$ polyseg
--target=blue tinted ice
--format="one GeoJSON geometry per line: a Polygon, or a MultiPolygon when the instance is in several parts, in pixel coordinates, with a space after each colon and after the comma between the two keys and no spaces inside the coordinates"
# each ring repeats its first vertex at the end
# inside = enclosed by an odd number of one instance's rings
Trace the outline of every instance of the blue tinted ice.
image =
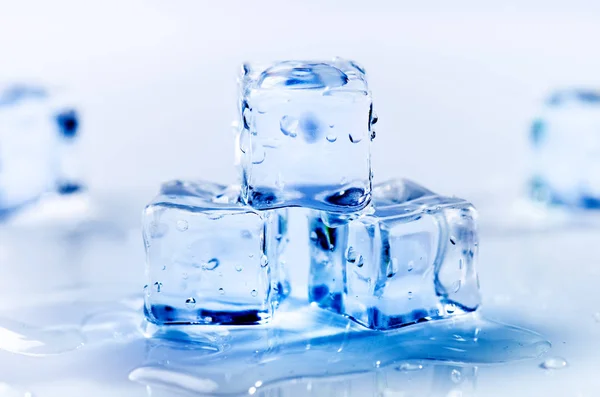
{"type": "Polygon", "coordinates": [[[210,183],[173,181],[163,185],[161,192],[145,209],[143,219],[143,228],[146,251],[147,284],[145,288],[145,315],[150,322],[158,324],[251,324],[262,323],[270,319],[274,307],[290,290],[280,258],[287,239],[286,210],[256,212],[239,202],[239,187],[227,187],[210,183]]]}
{"type": "Polygon", "coordinates": [[[372,128],[377,119],[374,113],[364,71],[361,67],[350,61],[336,59],[329,62],[313,62],[287,61],[264,66],[245,64],[241,78],[240,125],[239,147],[243,177],[243,199],[255,208],[272,208],[286,206],[301,206],[336,212],[348,212],[364,208],[370,201],[371,179],[370,142],[375,136],[372,128]]]}
{"type": "Polygon", "coordinates": [[[80,180],[75,181],[68,176],[69,161],[67,158],[70,154],[66,146],[75,139],[79,123],[79,118],[74,110],[57,109],[52,97],[45,88],[32,85],[14,84],[0,87],[0,217],[21,206],[34,200],[46,192],[55,191],[62,193],[70,193],[80,189],[80,180]]]}
{"type": "Polygon", "coordinates": [[[461,199],[440,196],[410,181],[396,180],[373,186],[373,210],[344,225],[329,227],[322,221],[325,214],[313,211],[310,222],[311,269],[309,291],[310,300],[322,307],[348,316],[369,328],[388,329],[425,321],[453,316],[476,310],[480,303],[479,285],[475,265],[478,248],[475,210],[471,204],[461,199]]]}
{"type": "Polygon", "coordinates": [[[554,93],[548,99],[539,118],[533,121],[530,130],[530,139],[533,151],[534,168],[531,183],[531,194],[534,199],[545,203],[587,208],[600,208],[600,91],[574,89],[554,93]]]}

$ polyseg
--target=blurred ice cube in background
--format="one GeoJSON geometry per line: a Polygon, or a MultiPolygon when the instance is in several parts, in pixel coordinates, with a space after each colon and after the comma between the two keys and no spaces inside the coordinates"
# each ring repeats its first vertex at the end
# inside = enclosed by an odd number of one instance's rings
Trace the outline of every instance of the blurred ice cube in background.
{"type": "Polygon", "coordinates": [[[595,209],[600,208],[600,89],[576,89],[555,91],[546,101],[541,116],[533,121],[531,127],[531,139],[534,167],[531,183],[531,195],[534,200],[549,204],[595,209]]]}
{"type": "Polygon", "coordinates": [[[73,103],[65,103],[58,90],[54,91],[45,86],[18,82],[0,85],[0,217],[8,216],[10,212],[31,203],[47,193],[72,194],[84,188],[79,174],[81,170],[74,151],[80,124],[80,116],[73,103]]]}

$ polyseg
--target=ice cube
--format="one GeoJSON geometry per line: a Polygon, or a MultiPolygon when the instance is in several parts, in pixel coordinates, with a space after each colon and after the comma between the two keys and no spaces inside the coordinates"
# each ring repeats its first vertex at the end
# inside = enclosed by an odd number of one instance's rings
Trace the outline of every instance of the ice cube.
{"type": "Polygon", "coordinates": [[[65,146],[67,141],[73,142],[79,121],[74,110],[70,110],[68,114],[57,109],[55,98],[46,88],[34,85],[12,84],[0,87],[0,217],[24,205],[33,201],[46,192],[72,193],[81,187],[81,182],[67,177],[70,151],[65,146]]]}
{"type": "Polygon", "coordinates": [[[600,90],[573,89],[556,92],[547,99],[540,117],[533,121],[530,131],[530,137],[533,153],[534,168],[531,183],[531,195],[534,200],[546,203],[586,208],[600,208],[600,90]]]}
{"type": "Polygon", "coordinates": [[[364,69],[353,62],[336,58],[330,62],[287,61],[265,65],[244,64],[241,82],[239,145],[243,179],[243,200],[256,208],[272,208],[286,206],[301,206],[336,212],[356,211],[365,207],[370,202],[371,179],[370,141],[374,138],[373,124],[378,120],[373,111],[371,96],[367,86],[364,69]]]}
{"type": "Polygon", "coordinates": [[[475,265],[478,248],[475,210],[471,204],[461,199],[440,196],[408,180],[395,180],[373,186],[373,208],[368,210],[359,218],[342,225],[327,226],[323,212],[313,211],[311,217],[311,273],[309,289],[310,299],[321,307],[343,314],[372,329],[390,329],[428,320],[444,318],[476,310],[480,303],[479,285],[475,265]]]}
{"type": "Polygon", "coordinates": [[[289,283],[284,278],[284,273],[280,259],[286,238],[286,209],[257,212],[239,202],[239,187],[228,187],[206,182],[191,182],[173,181],[163,185],[160,193],[145,209],[143,219],[143,232],[146,251],[147,284],[145,288],[145,315],[150,322],[158,324],[254,324],[266,322],[271,318],[273,309],[289,291],[289,283]]]}

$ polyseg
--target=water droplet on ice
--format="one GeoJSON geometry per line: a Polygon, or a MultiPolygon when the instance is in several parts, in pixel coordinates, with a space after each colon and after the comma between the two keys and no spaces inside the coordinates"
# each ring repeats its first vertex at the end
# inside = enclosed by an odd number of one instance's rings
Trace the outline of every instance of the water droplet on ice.
{"type": "Polygon", "coordinates": [[[359,256],[356,262],[356,266],[360,268],[363,267],[364,263],[364,260],[362,255],[359,255],[359,256]]]}
{"type": "Polygon", "coordinates": [[[460,383],[462,380],[462,376],[461,372],[457,369],[453,369],[450,375],[452,382],[456,383],[460,383]]]}
{"type": "Polygon", "coordinates": [[[371,121],[371,125],[373,125],[377,123],[378,121],[378,117],[376,113],[374,111],[372,114],[371,121]]]}
{"type": "Polygon", "coordinates": [[[192,309],[196,306],[196,302],[195,298],[191,297],[187,299],[186,300],[186,307],[190,309],[192,309]]]}
{"type": "Polygon", "coordinates": [[[326,136],[327,141],[331,142],[332,143],[336,141],[337,140],[337,136],[332,134],[326,136]]]}
{"type": "Polygon", "coordinates": [[[413,296],[413,294],[410,290],[408,293],[408,299],[411,300],[413,296]]]}
{"type": "Polygon", "coordinates": [[[457,281],[453,283],[452,287],[452,291],[455,293],[456,293],[460,290],[461,286],[461,280],[457,280],[457,281]]]}
{"type": "Polygon", "coordinates": [[[349,134],[349,138],[350,142],[355,143],[359,143],[362,139],[362,137],[356,136],[351,135],[353,134],[349,134]]]}
{"type": "Polygon", "coordinates": [[[252,237],[252,233],[248,230],[242,230],[241,235],[242,238],[247,239],[251,239],[252,237]]]}
{"type": "Polygon", "coordinates": [[[240,265],[236,265],[235,268],[235,269],[237,272],[241,272],[243,269],[244,268],[240,265]]]}
{"type": "Polygon", "coordinates": [[[394,368],[398,371],[405,372],[417,371],[423,369],[423,365],[419,364],[409,363],[402,363],[398,367],[394,368]]]}
{"type": "Polygon", "coordinates": [[[225,290],[223,288],[219,288],[218,290],[219,294],[223,295],[225,294],[225,290]]]}
{"type": "Polygon", "coordinates": [[[178,220],[176,224],[176,229],[182,232],[187,231],[189,226],[187,221],[185,220],[178,220]]]}
{"type": "Polygon", "coordinates": [[[252,296],[255,297],[256,297],[258,293],[257,292],[256,290],[252,290],[251,293],[252,296]]]}
{"type": "Polygon", "coordinates": [[[550,357],[540,364],[540,367],[544,369],[551,370],[555,370],[564,368],[568,366],[568,365],[567,361],[563,358],[559,357],[550,357]]]}
{"type": "Polygon", "coordinates": [[[413,262],[412,260],[408,262],[407,267],[408,272],[411,272],[413,270],[414,266],[414,260],[413,262]]]}
{"type": "Polygon", "coordinates": [[[281,118],[280,123],[280,128],[283,134],[287,136],[289,136],[293,138],[297,136],[297,132],[296,131],[298,127],[300,121],[293,117],[285,115],[281,118]]]}
{"type": "Polygon", "coordinates": [[[243,125],[246,130],[250,130],[250,125],[251,109],[250,109],[247,101],[243,99],[241,106],[242,119],[243,125]]]}
{"type": "Polygon", "coordinates": [[[157,293],[161,293],[162,283],[157,281],[157,282],[154,283],[154,286],[157,293]]]}
{"type": "Polygon", "coordinates": [[[355,263],[355,262],[357,258],[357,254],[353,247],[349,247],[346,254],[346,258],[348,262],[355,263]]]}
{"type": "Polygon", "coordinates": [[[268,264],[268,258],[267,256],[263,254],[261,257],[261,261],[260,263],[261,267],[266,267],[268,264]]]}
{"type": "Polygon", "coordinates": [[[208,262],[203,264],[202,267],[203,270],[206,270],[211,271],[215,269],[219,266],[220,263],[218,259],[217,258],[213,258],[208,261],[208,262]]]}

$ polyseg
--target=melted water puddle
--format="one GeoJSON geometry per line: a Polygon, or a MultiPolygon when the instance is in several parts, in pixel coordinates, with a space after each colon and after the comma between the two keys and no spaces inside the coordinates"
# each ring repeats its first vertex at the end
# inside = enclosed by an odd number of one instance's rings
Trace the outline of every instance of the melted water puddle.
{"type": "Polygon", "coordinates": [[[33,397],[33,394],[31,392],[25,391],[6,383],[0,382],[0,396],[5,397],[33,397]]]}
{"type": "MultiPolygon", "coordinates": [[[[476,314],[454,319],[437,321],[388,332],[377,332],[365,330],[346,320],[319,312],[301,311],[283,313],[277,327],[268,328],[264,327],[243,329],[229,328],[219,336],[212,336],[211,341],[217,346],[211,354],[204,350],[180,348],[172,339],[167,345],[164,338],[171,339],[174,328],[155,329],[155,338],[148,339],[145,363],[130,373],[129,379],[147,386],[160,388],[171,387],[196,395],[250,395],[275,388],[284,383],[304,378],[342,377],[379,371],[388,368],[401,373],[413,373],[433,364],[447,366],[468,366],[485,365],[538,358],[550,349],[550,343],[535,332],[483,319],[476,314]],[[315,321],[315,312],[320,321],[315,321]],[[340,326],[340,321],[347,326],[340,326]]],[[[198,333],[198,327],[187,327],[187,332],[179,331],[188,338],[208,341],[208,333],[198,333]]],[[[457,367],[448,374],[451,384],[461,383],[462,372],[457,367]]]]}
{"type": "Polygon", "coordinates": [[[80,330],[76,328],[42,328],[29,325],[5,318],[0,318],[0,349],[12,353],[30,356],[42,356],[55,355],[79,349],[84,345],[84,338],[80,330]]]}
{"type": "MultiPolygon", "coordinates": [[[[393,331],[381,332],[368,330],[340,316],[291,301],[284,306],[276,321],[267,326],[228,327],[218,326],[157,327],[144,323],[137,299],[132,299],[125,304],[108,303],[90,306],[88,313],[79,318],[80,327],[55,325],[51,328],[36,327],[0,316],[0,349],[23,355],[40,357],[59,354],[80,349],[98,356],[99,363],[118,357],[123,358],[110,365],[114,374],[145,386],[154,395],[188,395],[233,396],[244,395],[277,396],[278,391],[302,382],[302,387],[312,388],[317,379],[327,380],[326,385],[342,381],[337,387],[350,390],[347,396],[394,396],[406,392],[410,379],[428,378],[414,387],[416,391],[430,383],[447,395],[457,390],[465,397],[465,385],[471,385],[471,374],[477,366],[538,358],[550,350],[550,343],[538,334],[524,329],[486,320],[476,314],[415,325],[393,331]],[[370,385],[378,394],[358,388],[352,382],[357,376],[378,379],[370,385]],[[397,384],[397,379],[405,379],[402,384],[397,384]]],[[[74,369],[87,353],[70,355],[74,369]]],[[[319,385],[320,394],[306,392],[305,396],[320,395],[330,386],[319,385]]],[[[47,313],[54,307],[44,306],[41,310],[47,313]]],[[[64,311],[64,303],[56,308],[64,311]]]]}
{"type": "Polygon", "coordinates": [[[93,314],[85,318],[82,324],[81,330],[84,335],[87,342],[92,343],[104,343],[112,341],[123,342],[132,339],[138,339],[142,337],[142,333],[140,325],[142,324],[143,318],[140,313],[125,311],[118,311],[116,312],[101,312],[93,314]]]}
{"type": "Polygon", "coordinates": [[[143,338],[141,327],[143,316],[141,312],[141,298],[137,296],[126,296],[116,301],[108,298],[89,301],[81,297],[98,295],[88,293],[92,289],[78,288],[73,290],[58,291],[50,293],[42,306],[29,305],[25,308],[17,308],[11,311],[3,312],[0,316],[0,350],[27,356],[44,356],[68,353],[86,346],[112,341],[123,341],[143,338]],[[34,322],[45,325],[34,326],[34,322]]]}

